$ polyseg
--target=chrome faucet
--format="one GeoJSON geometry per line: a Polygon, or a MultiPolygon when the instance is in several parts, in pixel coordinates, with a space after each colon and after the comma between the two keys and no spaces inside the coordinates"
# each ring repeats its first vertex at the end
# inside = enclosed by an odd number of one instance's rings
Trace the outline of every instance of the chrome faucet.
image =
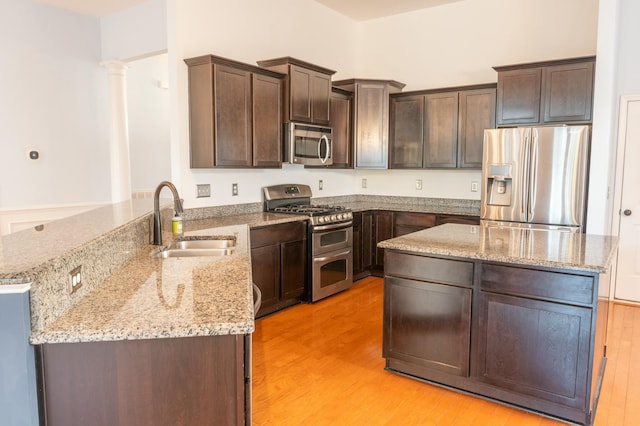
{"type": "Polygon", "coordinates": [[[174,202],[174,209],[176,214],[183,214],[183,209],[182,202],[178,194],[176,187],[169,181],[162,181],[156,188],[154,196],[154,207],[153,240],[153,245],[162,245],[161,225],[159,203],[159,196],[163,187],[167,187],[172,191],[174,202]]]}

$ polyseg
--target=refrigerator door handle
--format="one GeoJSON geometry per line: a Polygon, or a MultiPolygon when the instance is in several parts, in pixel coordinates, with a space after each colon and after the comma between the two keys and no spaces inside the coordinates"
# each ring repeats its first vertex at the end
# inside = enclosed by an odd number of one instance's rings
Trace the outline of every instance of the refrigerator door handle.
{"type": "Polygon", "coordinates": [[[520,220],[524,222],[528,221],[529,202],[528,199],[528,191],[526,190],[529,186],[529,175],[530,171],[529,166],[530,160],[531,128],[524,129],[524,137],[520,161],[522,173],[521,178],[520,193],[521,201],[520,206],[520,220]]]}
{"type": "Polygon", "coordinates": [[[538,154],[538,134],[537,129],[533,128],[532,131],[532,135],[530,153],[530,165],[528,190],[529,198],[527,209],[527,221],[531,221],[533,218],[533,206],[536,205],[537,190],[538,154]]]}

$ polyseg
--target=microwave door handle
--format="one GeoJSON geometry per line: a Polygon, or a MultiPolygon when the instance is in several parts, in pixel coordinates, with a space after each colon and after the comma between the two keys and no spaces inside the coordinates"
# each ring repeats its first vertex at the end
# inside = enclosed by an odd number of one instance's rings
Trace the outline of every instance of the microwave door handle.
{"type": "Polygon", "coordinates": [[[330,148],[329,141],[326,135],[322,135],[320,138],[320,142],[318,144],[318,157],[320,160],[322,164],[326,163],[330,155],[330,148]],[[321,146],[323,142],[326,144],[326,152],[324,158],[321,155],[321,146]]]}

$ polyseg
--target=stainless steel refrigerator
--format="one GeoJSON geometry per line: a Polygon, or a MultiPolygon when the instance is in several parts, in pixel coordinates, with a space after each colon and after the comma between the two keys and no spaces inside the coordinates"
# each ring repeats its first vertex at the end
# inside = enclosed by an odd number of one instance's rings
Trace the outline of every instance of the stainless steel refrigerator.
{"type": "Polygon", "coordinates": [[[583,228],[585,221],[590,126],[551,126],[496,129],[484,130],[481,207],[481,218],[484,224],[495,222],[501,222],[506,225],[529,227],[561,227],[579,231],[583,228]]]}

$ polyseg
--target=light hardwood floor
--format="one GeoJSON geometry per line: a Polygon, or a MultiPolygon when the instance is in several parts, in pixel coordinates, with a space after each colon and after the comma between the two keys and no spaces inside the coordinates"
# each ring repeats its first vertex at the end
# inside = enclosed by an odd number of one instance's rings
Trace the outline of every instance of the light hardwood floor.
{"type": "MultiPolygon", "coordinates": [[[[353,289],[312,304],[302,304],[257,321],[253,341],[253,424],[257,426],[274,425],[506,425],[561,425],[561,422],[386,372],[381,352],[382,340],[382,301],[383,279],[370,277],[356,282],[353,289]]],[[[595,426],[628,426],[640,424],[640,368],[634,368],[640,360],[640,307],[613,305],[607,368],[595,426]]]]}

